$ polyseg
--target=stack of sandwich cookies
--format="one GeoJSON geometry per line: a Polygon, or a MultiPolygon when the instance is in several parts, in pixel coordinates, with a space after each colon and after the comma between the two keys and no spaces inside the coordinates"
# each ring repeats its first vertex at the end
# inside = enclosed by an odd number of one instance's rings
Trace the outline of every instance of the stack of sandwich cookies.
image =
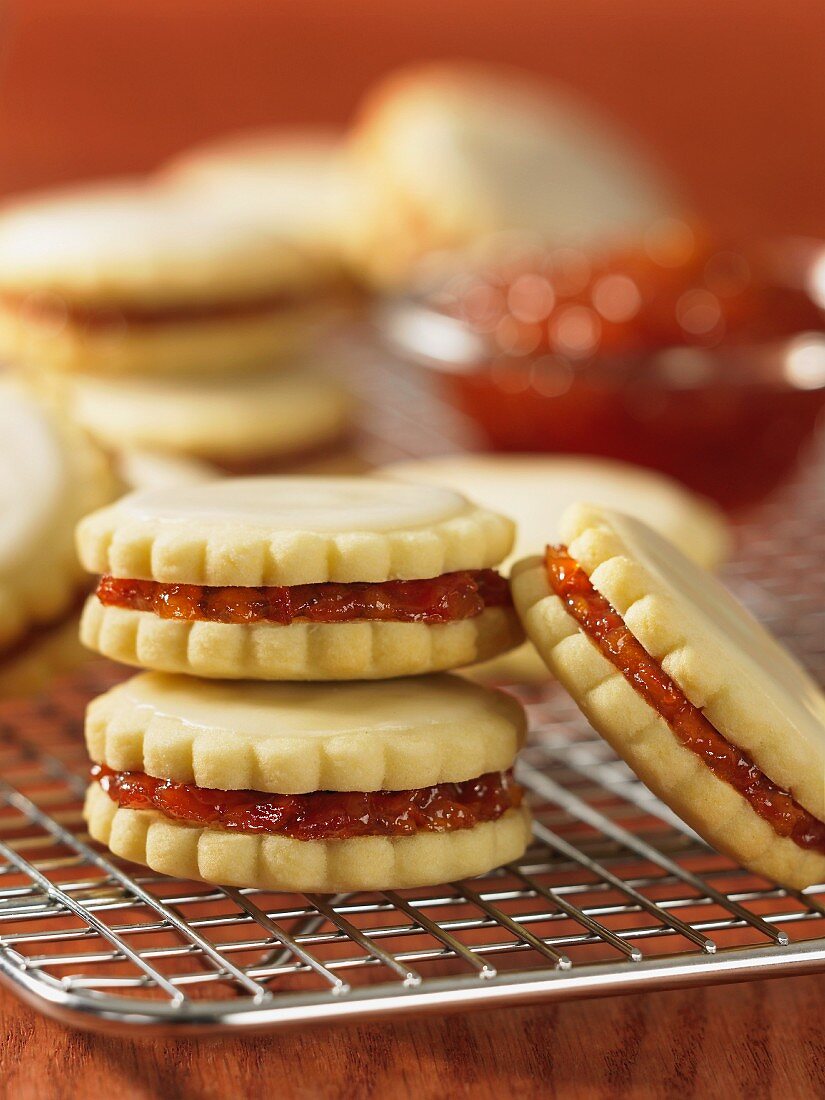
{"type": "Polygon", "coordinates": [[[490,657],[523,638],[506,583],[493,568],[512,548],[513,524],[447,490],[372,479],[258,478],[136,493],[84,519],[77,534],[81,556],[88,569],[103,574],[84,611],[81,634],[87,645],[110,657],[157,671],[142,674],[93,701],[87,713],[87,743],[95,765],[85,807],[90,833],[116,854],[173,875],[254,888],[331,892],[425,885],[484,872],[522,855],[529,839],[529,817],[511,770],[524,735],[524,714],[516,700],[448,675],[419,675],[490,657]]]}
{"type": "Polygon", "coordinates": [[[563,517],[561,545],[549,547],[545,557],[527,558],[513,567],[512,595],[530,638],[590,721],[646,783],[706,840],[754,871],[797,889],[825,881],[825,697],[808,675],[713,577],[697,568],[679,550],[636,519],[603,509],[578,505],[563,517]]]}
{"type": "Polygon", "coordinates": [[[449,490],[375,479],[282,477],[235,479],[171,490],[137,492],[85,518],[78,528],[78,547],[84,566],[102,577],[83,614],[82,639],[90,648],[129,665],[212,678],[282,680],[378,679],[446,670],[490,658],[516,645],[524,637],[505,581],[493,568],[512,547],[513,523],[449,490]]]}
{"type": "Polygon", "coordinates": [[[524,735],[524,713],[513,699],[448,675],[382,682],[327,685],[216,683],[146,672],[117,687],[90,704],[86,725],[88,749],[95,764],[85,810],[91,835],[116,854],[171,875],[251,888],[328,892],[409,887],[476,875],[522,855],[529,839],[529,818],[511,769],[524,735]]]}

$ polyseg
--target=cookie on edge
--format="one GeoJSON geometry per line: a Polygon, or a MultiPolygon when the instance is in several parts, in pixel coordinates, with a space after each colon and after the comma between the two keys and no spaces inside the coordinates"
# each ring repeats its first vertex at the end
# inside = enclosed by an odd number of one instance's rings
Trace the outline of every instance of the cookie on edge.
{"type": "Polygon", "coordinates": [[[547,558],[531,557],[516,564],[512,576],[513,597],[528,634],[549,666],[591,723],[651,789],[712,845],[755,872],[797,889],[825,880],[825,697],[810,677],[714,577],[695,566],[679,550],[637,519],[583,504],[567,511],[561,525],[561,545],[548,548],[547,558]]]}
{"type": "Polygon", "coordinates": [[[210,484],[133,493],[85,518],[78,527],[78,549],[85,568],[102,576],[82,615],[81,638],[87,646],[119,662],[151,669],[214,678],[300,680],[380,679],[439,671],[489,659],[521,642],[523,634],[505,581],[493,568],[512,548],[513,522],[448,490],[374,478],[262,477],[221,480],[210,484]]]}
{"type": "Polygon", "coordinates": [[[448,675],[385,682],[320,685],[216,683],[145,672],[91,702],[86,721],[87,747],[96,765],[84,808],[90,834],[115,854],[172,876],[258,889],[336,892],[424,886],[480,874],[522,856],[529,841],[530,818],[511,770],[525,733],[524,711],[513,698],[448,675]]]}

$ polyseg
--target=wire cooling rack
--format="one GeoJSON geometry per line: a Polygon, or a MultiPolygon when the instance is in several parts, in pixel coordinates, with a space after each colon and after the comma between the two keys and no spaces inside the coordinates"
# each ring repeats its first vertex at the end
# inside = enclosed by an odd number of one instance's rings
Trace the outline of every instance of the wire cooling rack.
{"type": "MultiPolygon", "coordinates": [[[[69,1023],[97,1028],[211,1031],[337,1020],[395,1012],[440,1011],[802,973],[825,968],[825,883],[801,894],[756,877],[710,849],[646,789],[590,729],[559,690],[515,687],[531,715],[532,736],[520,767],[536,820],[533,842],[524,859],[477,879],[426,889],[328,897],[221,888],[165,878],[117,860],[87,839],[80,811],[88,764],[80,732],[85,702],[121,674],[98,662],[35,700],[3,707],[0,720],[0,973],[29,1003],[69,1023]]],[[[741,552],[727,573],[731,585],[821,678],[825,678],[825,518],[821,461],[813,461],[797,484],[740,530],[741,552]]],[[[382,414],[367,413],[372,458],[399,458],[401,439],[408,454],[442,450],[462,434],[443,408],[420,391],[421,380],[365,358],[355,381],[367,403],[377,401],[382,414]]]]}

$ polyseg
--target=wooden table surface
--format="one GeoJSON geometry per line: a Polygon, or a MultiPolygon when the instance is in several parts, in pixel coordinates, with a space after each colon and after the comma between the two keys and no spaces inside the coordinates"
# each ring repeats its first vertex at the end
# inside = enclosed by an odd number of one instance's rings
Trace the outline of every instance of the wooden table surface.
{"type": "Polygon", "coordinates": [[[33,1012],[7,990],[0,990],[0,1096],[16,1100],[55,1100],[105,1096],[107,1100],[234,1098],[358,1098],[503,1097],[647,1097],[804,1098],[825,1096],[825,975],[528,1008],[313,1029],[295,1029],[242,1039],[133,1041],[69,1030],[33,1012]]]}

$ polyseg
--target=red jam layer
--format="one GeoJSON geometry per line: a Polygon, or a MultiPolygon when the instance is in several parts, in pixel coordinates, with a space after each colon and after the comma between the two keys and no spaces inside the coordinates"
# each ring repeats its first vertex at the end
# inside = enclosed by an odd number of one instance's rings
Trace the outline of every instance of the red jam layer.
{"type": "Polygon", "coordinates": [[[320,623],[336,623],[360,620],[439,624],[475,618],[487,607],[511,605],[509,583],[494,570],[451,572],[432,579],[375,583],[324,583],[279,587],[213,587],[102,577],[97,588],[97,595],[102,604],[151,612],[162,618],[230,623],[271,622],[284,625],[297,621],[320,623]]]}
{"type": "Polygon", "coordinates": [[[281,795],[246,790],[223,791],[151,777],[141,772],[115,772],[103,765],[95,765],[90,773],[111,799],[123,808],[158,811],[170,818],[188,825],[246,832],[260,832],[303,840],[347,839],[365,836],[408,836],[420,832],[448,832],[472,827],[483,822],[496,820],[508,810],[520,806],[524,792],[514,781],[511,771],[487,774],[461,783],[444,783],[425,788],[399,791],[357,792],[315,792],[297,795],[281,795]]]}
{"type": "MultiPolygon", "coordinates": [[[[170,324],[184,324],[226,319],[240,319],[290,310],[317,299],[317,295],[306,291],[281,291],[276,293],[233,299],[159,305],[142,304],[133,302],[120,305],[84,305],[68,302],[57,296],[29,296],[24,300],[13,294],[4,294],[0,300],[9,308],[21,311],[33,319],[67,321],[87,329],[119,328],[125,324],[131,327],[152,327],[170,324]]],[[[348,289],[324,290],[324,301],[334,298],[342,304],[355,295],[348,289]]]]}
{"type": "Polygon", "coordinates": [[[716,777],[727,783],[747,799],[754,811],[771,825],[777,835],[791,839],[800,847],[825,854],[825,825],[796,802],[790,793],[774,784],[747,755],[724,738],[639,643],[607,600],[595,590],[585,572],[564,547],[547,547],[546,568],[550,586],[583,630],[632,686],[665,720],[679,741],[701,759],[716,777]]]}

